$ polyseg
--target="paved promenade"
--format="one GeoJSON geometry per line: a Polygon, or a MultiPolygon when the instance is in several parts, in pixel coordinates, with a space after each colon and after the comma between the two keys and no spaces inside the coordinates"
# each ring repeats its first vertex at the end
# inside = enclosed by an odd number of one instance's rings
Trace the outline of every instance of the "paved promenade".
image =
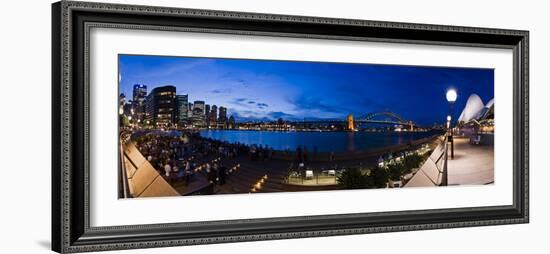
{"type": "MultiPolygon", "coordinates": [[[[206,163],[221,163],[232,171],[227,175],[226,184],[220,185],[215,183],[209,193],[219,194],[240,193],[327,190],[338,189],[333,177],[329,183],[319,185],[316,181],[312,184],[293,185],[284,183],[290,167],[296,167],[291,161],[274,159],[268,160],[257,159],[252,161],[249,156],[243,155],[230,158],[224,158],[214,154],[198,157],[192,161],[198,166],[193,176],[186,183],[184,178],[175,175],[168,177],[159,174],[137,149],[132,141],[124,144],[124,162],[130,193],[135,197],[186,195],[210,186],[205,169],[206,163]]],[[[468,138],[455,137],[454,159],[448,158],[448,179],[449,185],[471,185],[490,184],[494,182],[494,152],[493,145],[471,145],[468,138]]],[[[444,162],[444,150],[442,145],[437,144],[441,141],[434,140],[429,146],[433,147],[437,146],[434,151],[414,176],[406,183],[405,187],[420,187],[439,186],[441,182],[444,162]]],[[[315,161],[306,163],[307,167],[318,170],[334,168],[360,167],[374,167],[378,162],[377,157],[371,156],[360,159],[327,162],[315,161]]]]}
{"type": "MultiPolygon", "coordinates": [[[[449,146],[448,173],[448,185],[475,185],[490,184],[494,182],[494,145],[471,145],[468,138],[458,137],[454,137],[454,159],[451,159],[449,146]]],[[[436,186],[441,183],[443,168],[443,159],[438,161],[437,160],[439,152],[436,150],[432,155],[434,163],[427,161],[404,187],[417,187],[436,186]]]]}
{"type": "Polygon", "coordinates": [[[455,144],[454,159],[448,159],[448,181],[449,185],[470,185],[489,184],[494,182],[494,145],[471,145],[468,138],[463,138],[455,137],[454,141],[455,144]]]}

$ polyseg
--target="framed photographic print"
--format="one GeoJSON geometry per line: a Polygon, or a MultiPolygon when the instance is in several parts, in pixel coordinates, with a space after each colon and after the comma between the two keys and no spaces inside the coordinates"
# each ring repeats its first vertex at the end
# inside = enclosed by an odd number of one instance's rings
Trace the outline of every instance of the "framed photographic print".
{"type": "Polygon", "coordinates": [[[52,5],[52,97],[52,249],[62,253],[308,237],[521,223],[528,223],[528,69],[528,31],[249,13],[113,4],[61,1],[52,5]]]}

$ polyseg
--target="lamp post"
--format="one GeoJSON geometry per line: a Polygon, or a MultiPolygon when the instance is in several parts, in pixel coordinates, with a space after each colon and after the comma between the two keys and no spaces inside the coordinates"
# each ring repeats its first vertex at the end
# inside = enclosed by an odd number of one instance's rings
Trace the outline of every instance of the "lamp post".
{"type": "Polygon", "coordinates": [[[133,128],[132,123],[132,116],[128,116],[128,122],[130,127],[133,128]]]}
{"type": "Polygon", "coordinates": [[[454,143],[452,129],[452,121],[453,109],[453,105],[457,98],[457,94],[456,90],[451,88],[452,89],[447,90],[446,97],[447,100],[449,104],[450,110],[449,109],[450,113],[447,117],[448,125],[447,127],[448,131],[448,140],[451,144],[451,159],[454,159],[454,143]]]}
{"type": "MultiPolygon", "coordinates": [[[[457,98],[457,95],[456,90],[452,89],[447,90],[446,94],[446,98],[449,104],[449,115],[447,115],[447,120],[446,124],[447,130],[447,142],[451,142],[451,158],[454,158],[454,145],[452,133],[452,124],[452,107],[457,98]]],[[[446,148],[445,150],[445,158],[444,165],[443,174],[441,182],[441,186],[447,186],[448,184],[448,153],[446,148]]]]}

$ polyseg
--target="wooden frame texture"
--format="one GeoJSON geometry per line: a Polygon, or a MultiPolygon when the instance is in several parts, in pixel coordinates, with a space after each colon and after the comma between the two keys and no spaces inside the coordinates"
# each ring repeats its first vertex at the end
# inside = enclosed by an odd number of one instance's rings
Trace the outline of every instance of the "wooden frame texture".
{"type": "Polygon", "coordinates": [[[528,78],[529,66],[528,31],[372,21],[264,14],[128,5],[63,1],[52,4],[52,250],[63,253],[215,243],[355,234],[522,223],[527,223],[529,216],[529,181],[528,167],[529,163],[528,78]],[[89,223],[89,125],[88,74],[89,32],[92,27],[176,31],[183,31],[344,40],[373,41],[432,45],[447,45],[492,48],[504,48],[513,50],[514,86],[513,137],[513,205],[502,206],[348,214],[200,222],[103,227],[91,227],[89,223]]]}

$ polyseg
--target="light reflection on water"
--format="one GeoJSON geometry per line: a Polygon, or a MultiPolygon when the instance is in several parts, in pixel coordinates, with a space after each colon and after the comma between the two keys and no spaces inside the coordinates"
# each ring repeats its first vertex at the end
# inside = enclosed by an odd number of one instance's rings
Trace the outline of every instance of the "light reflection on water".
{"type": "Polygon", "coordinates": [[[255,131],[249,130],[245,131],[237,130],[205,130],[200,132],[201,136],[232,143],[240,143],[248,145],[259,145],[271,147],[275,150],[296,150],[298,146],[305,147],[311,151],[316,150],[320,152],[349,152],[375,149],[400,144],[404,144],[433,135],[433,132],[318,132],[314,131],[302,132],[255,131]]]}

